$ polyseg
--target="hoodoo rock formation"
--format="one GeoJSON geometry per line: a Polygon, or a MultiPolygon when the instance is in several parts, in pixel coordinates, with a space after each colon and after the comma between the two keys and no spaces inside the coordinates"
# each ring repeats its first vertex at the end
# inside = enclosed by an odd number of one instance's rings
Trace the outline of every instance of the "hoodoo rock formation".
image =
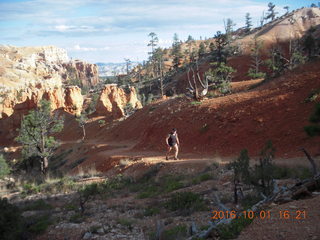
{"type": "Polygon", "coordinates": [[[64,93],[63,85],[78,84],[84,86],[91,87],[97,85],[99,81],[98,70],[96,64],[91,64],[78,60],[69,60],[65,50],[53,46],[37,47],[24,47],[0,46],[0,118],[12,116],[11,115],[16,111],[22,114],[27,112],[36,106],[41,99],[46,99],[52,101],[52,110],[62,108],[71,113],[78,113],[82,110],[83,99],[80,87],[67,87],[64,93]]]}
{"type": "Polygon", "coordinates": [[[130,87],[127,91],[112,84],[107,84],[109,85],[105,85],[104,89],[102,90],[97,102],[96,109],[96,113],[100,115],[104,115],[110,117],[114,119],[118,119],[125,116],[124,108],[129,104],[130,104],[132,108],[136,109],[143,108],[139,100],[138,100],[136,92],[134,87],[130,87]]]}
{"type": "Polygon", "coordinates": [[[81,93],[81,89],[77,86],[70,86],[65,89],[65,111],[69,112],[70,113],[78,115],[81,113],[83,105],[84,99],[81,93]]]}

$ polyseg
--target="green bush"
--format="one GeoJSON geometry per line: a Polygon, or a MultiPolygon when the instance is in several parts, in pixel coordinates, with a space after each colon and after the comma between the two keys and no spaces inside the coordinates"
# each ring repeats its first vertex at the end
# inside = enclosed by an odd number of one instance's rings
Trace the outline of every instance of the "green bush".
{"type": "Polygon", "coordinates": [[[163,234],[163,239],[170,240],[179,240],[186,239],[186,238],[188,235],[187,226],[185,225],[179,225],[174,227],[173,227],[170,229],[164,231],[163,234]]]}
{"type": "Polygon", "coordinates": [[[204,201],[200,195],[192,192],[179,192],[171,195],[170,199],[166,201],[165,206],[168,210],[173,211],[180,211],[183,213],[189,213],[189,214],[195,211],[199,211],[206,210],[205,204],[204,201]]]}
{"type": "Polygon", "coordinates": [[[27,231],[33,234],[40,234],[45,232],[46,230],[53,222],[51,219],[50,215],[44,215],[42,216],[35,216],[30,219],[33,223],[27,227],[27,231]]]}
{"type": "Polygon", "coordinates": [[[40,200],[37,200],[33,202],[26,204],[22,209],[22,211],[26,211],[39,210],[49,210],[53,208],[53,207],[42,199],[38,199],[40,200]]]}
{"type": "Polygon", "coordinates": [[[5,177],[10,174],[10,168],[7,163],[3,156],[4,155],[0,155],[0,179],[1,179],[5,177]]]}
{"type": "Polygon", "coordinates": [[[220,225],[217,230],[218,230],[219,236],[220,238],[218,239],[235,239],[246,226],[250,225],[253,220],[253,219],[246,218],[242,216],[242,217],[232,220],[232,222],[230,224],[226,225],[220,225]]]}
{"type": "Polygon", "coordinates": [[[0,199],[0,238],[3,240],[7,240],[20,239],[22,231],[23,231],[23,218],[19,209],[15,206],[11,204],[6,200],[8,199],[0,199]]]}
{"type": "Polygon", "coordinates": [[[22,189],[22,194],[28,195],[35,194],[41,192],[41,186],[34,183],[27,183],[22,186],[23,190],[22,189]]]}
{"type": "Polygon", "coordinates": [[[151,216],[156,215],[160,213],[160,209],[156,207],[149,207],[145,209],[144,214],[146,216],[151,216]]]}

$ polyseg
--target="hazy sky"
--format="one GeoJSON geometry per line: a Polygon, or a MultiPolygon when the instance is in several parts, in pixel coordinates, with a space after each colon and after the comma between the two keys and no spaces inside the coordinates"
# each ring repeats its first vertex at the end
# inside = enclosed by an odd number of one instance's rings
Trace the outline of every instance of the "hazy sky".
{"type": "MultiPolygon", "coordinates": [[[[66,49],[70,57],[82,59],[93,63],[98,62],[123,62],[123,58],[129,58],[133,61],[146,59],[148,50],[147,43],[149,39],[148,34],[153,31],[158,35],[161,47],[170,46],[173,34],[177,33],[180,39],[185,40],[189,34],[198,39],[213,36],[217,30],[223,31],[223,19],[231,18],[237,23],[236,28],[244,26],[245,15],[248,11],[253,18],[254,27],[256,26],[269,1],[254,0],[130,0],[0,0],[0,44],[5,44],[19,46],[55,45],[66,49]]],[[[308,6],[319,1],[299,0],[273,0],[279,13],[284,13],[283,6],[289,6],[291,10],[303,6],[308,6]]]]}

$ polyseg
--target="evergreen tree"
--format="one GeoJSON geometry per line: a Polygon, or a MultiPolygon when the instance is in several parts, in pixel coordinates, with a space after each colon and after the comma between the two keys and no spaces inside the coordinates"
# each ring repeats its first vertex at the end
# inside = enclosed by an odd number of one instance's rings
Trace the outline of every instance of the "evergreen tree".
{"type": "Polygon", "coordinates": [[[35,110],[31,110],[28,115],[24,116],[21,123],[21,127],[19,130],[19,134],[16,141],[22,144],[22,154],[27,158],[31,157],[35,157],[39,158],[42,173],[46,174],[48,167],[48,162],[54,151],[58,145],[58,143],[54,137],[53,134],[60,132],[63,128],[63,122],[62,118],[57,115],[51,112],[51,102],[46,100],[41,100],[39,106],[35,110]]]}
{"type": "Polygon", "coordinates": [[[268,13],[266,17],[265,18],[266,20],[271,19],[272,22],[275,18],[276,14],[278,14],[278,12],[275,12],[275,4],[274,4],[271,2],[269,2],[268,5],[268,13]]]}
{"type": "Polygon", "coordinates": [[[171,54],[173,58],[173,66],[176,70],[179,67],[181,58],[182,58],[181,47],[181,42],[179,40],[177,33],[175,33],[173,39],[172,50],[171,54]]]}
{"type": "Polygon", "coordinates": [[[271,71],[272,75],[270,76],[274,77],[279,76],[284,70],[286,66],[286,60],[283,56],[283,54],[281,48],[278,46],[273,46],[271,49],[270,54],[270,58],[265,61],[265,62],[267,66],[271,71]]]}
{"type": "Polygon", "coordinates": [[[275,149],[271,141],[268,141],[261,151],[259,159],[259,163],[254,166],[254,169],[251,175],[252,175],[251,181],[253,185],[257,188],[258,191],[263,193],[264,195],[268,196],[272,193],[273,189],[273,178],[274,166],[273,161],[272,161],[275,155],[275,149]]]}
{"type": "Polygon", "coordinates": [[[151,52],[148,53],[152,56],[153,56],[154,50],[157,47],[158,43],[158,39],[157,35],[153,32],[152,32],[147,35],[151,38],[147,46],[150,46],[151,48],[151,52]]]}
{"type": "Polygon", "coordinates": [[[190,35],[189,35],[186,42],[190,42],[194,41],[194,38],[190,35]]]}
{"type": "Polygon", "coordinates": [[[124,59],[126,64],[126,74],[129,75],[131,66],[132,63],[130,59],[124,59]]]}
{"type": "Polygon", "coordinates": [[[230,41],[230,40],[232,36],[232,34],[234,30],[233,28],[237,25],[231,20],[233,19],[228,18],[226,22],[225,24],[224,22],[225,27],[225,31],[226,35],[228,41],[230,41]]]}
{"type": "Polygon", "coordinates": [[[251,18],[250,13],[246,13],[245,17],[246,21],[246,25],[245,28],[248,33],[253,25],[252,24],[252,16],[251,18]]]}
{"type": "Polygon", "coordinates": [[[264,78],[266,73],[260,72],[260,67],[263,63],[262,59],[261,58],[261,54],[260,52],[263,47],[263,43],[262,42],[257,40],[257,37],[255,37],[254,40],[254,44],[252,48],[251,49],[251,62],[250,67],[248,71],[248,76],[254,79],[259,78],[264,78]]]}
{"type": "Polygon", "coordinates": [[[213,88],[218,90],[223,94],[229,93],[231,89],[230,86],[231,81],[232,77],[232,73],[236,72],[236,70],[229,66],[228,66],[223,62],[221,63],[215,62],[210,64],[214,67],[205,73],[205,77],[213,88]]]}
{"type": "Polygon", "coordinates": [[[201,42],[199,46],[198,54],[199,58],[205,54],[205,46],[203,42],[201,42]]]}
{"type": "Polygon", "coordinates": [[[214,37],[216,41],[216,62],[220,63],[219,64],[223,62],[226,63],[227,59],[226,46],[228,43],[227,37],[226,34],[223,34],[219,31],[217,31],[216,35],[214,37]]]}
{"type": "Polygon", "coordinates": [[[282,8],[286,10],[286,14],[290,13],[289,12],[289,6],[286,6],[282,8]]]}
{"type": "Polygon", "coordinates": [[[314,53],[314,52],[316,48],[316,41],[313,35],[316,29],[313,27],[311,27],[308,31],[307,35],[304,40],[303,43],[304,49],[307,53],[309,58],[311,58],[314,53]]]}

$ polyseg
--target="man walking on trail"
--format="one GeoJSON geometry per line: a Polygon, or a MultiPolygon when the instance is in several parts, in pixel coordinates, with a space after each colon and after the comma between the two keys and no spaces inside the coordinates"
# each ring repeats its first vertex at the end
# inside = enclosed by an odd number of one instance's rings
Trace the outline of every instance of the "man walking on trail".
{"type": "Polygon", "coordinates": [[[168,135],[166,139],[166,143],[168,147],[168,150],[166,156],[166,160],[169,160],[169,153],[170,153],[173,148],[175,152],[174,159],[175,160],[179,159],[178,158],[179,146],[179,143],[180,145],[177,133],[177,129],[173,128],[170,134],[168,135]]]}

